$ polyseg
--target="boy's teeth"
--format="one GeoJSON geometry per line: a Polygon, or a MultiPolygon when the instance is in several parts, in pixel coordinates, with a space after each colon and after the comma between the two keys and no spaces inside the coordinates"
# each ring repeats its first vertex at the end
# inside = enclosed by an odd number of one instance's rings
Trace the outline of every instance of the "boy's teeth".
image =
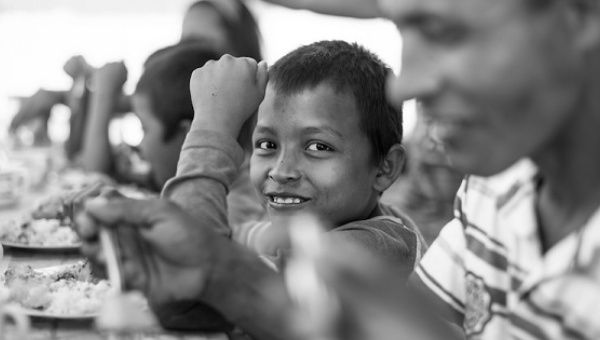
{"type": "Polygon", "coordinates": [[[288,198],[280,197],[273,197],[273,201],[276,203],[281,204],[297,204],[301,203],[301,200],[298,198],[294,198],[286,197],[288,198]]]}

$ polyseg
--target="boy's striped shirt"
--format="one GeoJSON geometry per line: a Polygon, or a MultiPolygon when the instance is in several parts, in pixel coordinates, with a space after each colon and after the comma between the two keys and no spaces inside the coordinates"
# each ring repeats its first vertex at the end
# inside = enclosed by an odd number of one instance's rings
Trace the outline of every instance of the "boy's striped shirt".
{"type": "Polygon", "coordinates": [[[600,210],[596,211],[582,228],[563,239],[543,255],[541,247],[535,209],[537,174],[535,167],[529,161],[522,161],[500,175],[485,179],[472,176],[467,177],[458,192],[455,210],[455,219],[448,223],[425,255],[416,271],[421,281],[450,307],[457,319],[462,321],[468,339],[600,339],[600,307],[592,306],[591,301],[600,302],[600,210]],[[564,275],[574,273],[574,267],[585,275],[580,283],[577,277],[564,275]],[[593,260],[594,251],[598,256],[593,260]]]}

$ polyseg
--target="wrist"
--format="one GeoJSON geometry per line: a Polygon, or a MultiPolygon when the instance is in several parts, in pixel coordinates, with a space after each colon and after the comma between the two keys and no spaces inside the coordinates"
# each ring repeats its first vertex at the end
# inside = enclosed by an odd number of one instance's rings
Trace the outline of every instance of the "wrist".
{"type": "Polygon", "coordinates": [[[223,237],[219,237],[211,243],[215,246],[210,253],[212,258],[207,262],[211,264],[205,272],[203,288],[199,293],[198,301],[204,301],[213,306],[218,306],[224,297],[230,290],[229,284],[231,280],[232,266],[235,262],[235,257],[232,256],[233,251],[231,245],[235,245],[228,239],[223,237]]]}
{"type": "Polygon", "coordinates": [[[207,118],[195,116],[191,124],[190,131],[195,130],[209,130],[220,133],[225,134],[233,138],[233,139],[237,139],[241,129],[241,125],[234,122],[230,122],[218,120],[213,117],[207,117],[207,118]]]}

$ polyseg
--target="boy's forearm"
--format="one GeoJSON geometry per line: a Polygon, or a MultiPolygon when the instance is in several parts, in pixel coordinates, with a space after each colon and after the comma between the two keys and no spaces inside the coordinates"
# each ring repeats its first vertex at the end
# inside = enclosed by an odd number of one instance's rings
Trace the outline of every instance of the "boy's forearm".
{"type": "Polygon", "coordinates": [[[235,140],[226,134],[218,133],[211,130],[191,130],[188,134],[182,148],[178,165],[176,176],[168,181],[162,190],[162,196],[176,203],[194,217],[204,227],[209,227],[229,236],[231,231],[228,225],[226,197],[230,186],[238,175],[239,169],[244,159],[244,155],[242,150],[235,140]]]}
{"type": "Polygon", "coordinates": [[[201,114],[195,113],[195,116],[190,127],[190,131],[210,130],[216,133],[223,134],[232,138],[235,140],[239,136],[241,128],[238,124],[233,123],[226,118],[228,117],[224,116],[219,117],[218,114],[214,114],[211,116],[208,114],[201,114]]]}

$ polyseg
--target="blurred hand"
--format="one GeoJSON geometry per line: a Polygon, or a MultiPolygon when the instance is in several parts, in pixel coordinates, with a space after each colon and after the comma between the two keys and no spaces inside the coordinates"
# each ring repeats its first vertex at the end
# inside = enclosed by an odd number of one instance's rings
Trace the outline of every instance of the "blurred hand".
{"type": "Polygon", "coordinates": [[[58,195],[53,195],[43,200],[33,209],[31,214],[33,219],[58,219],[73,218],[75,214],[82,206],[85,200],[101,195],[104,196],[113,196],[118,195],[116,189],[109,184],[102,181],[98,181],[82,189],[67,191],[58,195]]]}
{"type": "Polygon", "coordinates": [[[61,93],[41,89],[39,89],[35,94],[30,97],[23,99],[17,112],[11,122],[9,129],[11,132],[15,132],[19,127],[23,126],[36,119],[42,119],[45,123],[50,116],[51,111],[54,106],[62,102],[61,93]]]}
{"type": "Polygon", "coordinates": [[[92,84],[94,91],[99,92],[115,94],[121,92],[122,88],[128,77],[128,72],[124,62],[120,61],[121,62],[114,62],[108,63],[96,70],[95,71],[92,77],[92,84]]]}
{"type": "Polygon", "coordinates": [[[70,57],[64,65],[63,69],[71,78],[75,78],[79,76],[83,76],[91,71],[91,66],[87,62],[84,57],[80,55],[70,57]]]}
{"type": "Polygon", "coordinates": [[[120,198],[106,199],[96,199],[84,203],[84,211],[76,217],[77,228],[83,241],[82,252],[93,261],[102,264],[104,260],[98,244],[98,232],[100,227],[117,228],[122,258],[122,269],[126,285],[130,288],[140,290],[146,294],[154,305],[175,301],[198,299],[206,283],[207,276],[212,267],[219,250],[227,246],[227,240],[208,228],[200,228],[193,219],[176,205],[162,199],[146,200],[136,200],[120,198]]]}
{"type": "Polygon", "coordinates": [[[195,70],[191,76],[190,88],[195,114],[191,129],[212,129],[227,133],[237,139],[244,123],[251,120],[263,99],[268,78],[268,68],[265,62],[258,63],[250,58],[236,58],[229,55],[225,55],[217,61],[209,61],[201,68],[195,70]]]}
{"type": "Polygon", "coordinates": [[[301,332],[313,337],[315,333],[325,333],[334,334],[334,338],[348,340],[391,340],[400,338],[407,339],[457,339],[456,330],[435,316],[435,311],[427,310],[425,300],[414,291],[407,289],[405,273],[392,264],[386,263],[375,257],[372,253],[356,244],[345,242],[340,239],[331,239],[315,263],[318,271],[324,283],[335,295],[339,302],[340,308],[337,322],[330,325],[329,329],[318,329],[302,320],[296,320],[301,332]]]}

